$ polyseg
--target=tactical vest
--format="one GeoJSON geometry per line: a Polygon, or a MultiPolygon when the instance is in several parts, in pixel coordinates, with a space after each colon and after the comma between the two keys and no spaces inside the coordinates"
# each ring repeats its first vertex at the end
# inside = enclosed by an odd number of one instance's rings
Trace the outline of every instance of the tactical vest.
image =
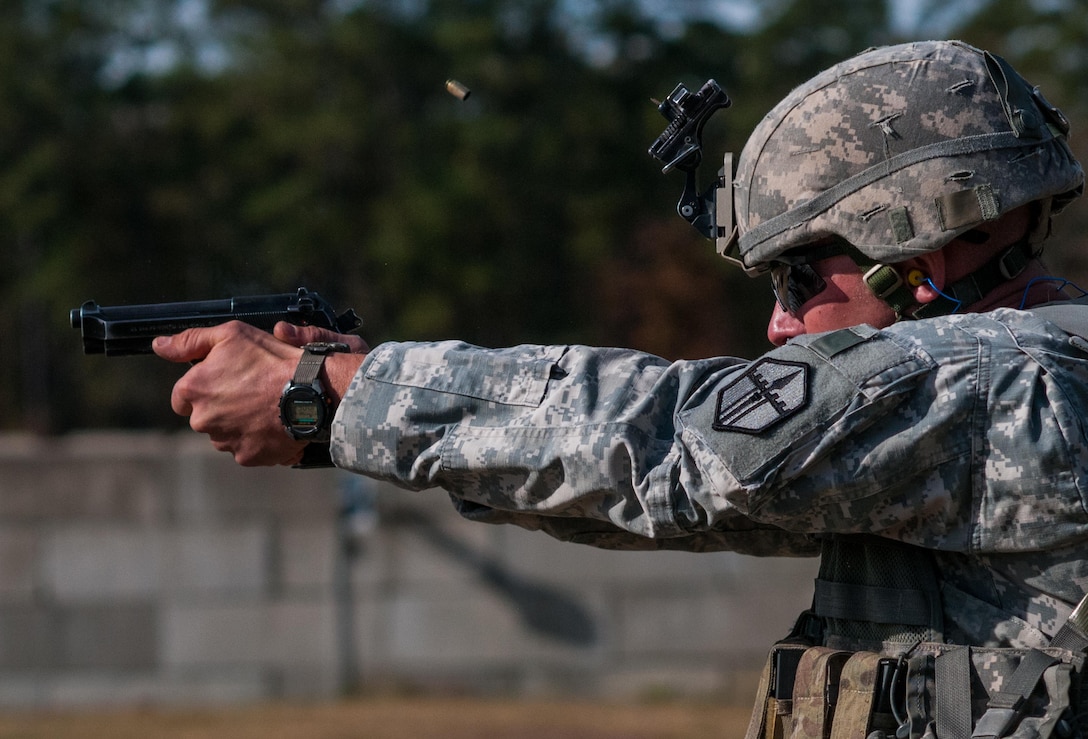
{"type": "Polygon", "coordinates": [[[944,643],[940,582],[931,551],[876,538],[832,536],[825,541],[811,610],[802,614],[790,635],[775,645],[766,663],[746,739],[995,739],[999,737],[1042,739],[1088,736],[1087,701],[1081,697],[1088,639],[1088,606],[1083,602],[1045,649],[987,648],[944,643]]]}
{"type": "MultiPolygon", "coordinates": [[[[981,647],[946,643],[939,574],[932,552],[879,538],[830,536],[824,542],[812,609],[802,614],[790,635],[773,647],[765,666],[746,739],[998,739],[1088,738],[1088,680],[1084,673],[1088,650],[1088,595],[1082,600],[1046,648],[1024,649],[981,647]]],[[[1088,354],[1088,297],[1031,309],[1070,334],[1070,341],[1088,354]]]]}

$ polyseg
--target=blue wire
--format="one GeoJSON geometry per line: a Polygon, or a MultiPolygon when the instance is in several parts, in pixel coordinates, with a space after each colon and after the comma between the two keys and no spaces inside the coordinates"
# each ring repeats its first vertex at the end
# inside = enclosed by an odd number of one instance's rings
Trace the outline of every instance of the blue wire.
{"type": "Polygon", "coordinates": [[[937,294],[954,303],[955,303],[955,308],[949,313],[953,314],[959,311],[962,306],[962,301],[943,292],[934,284],[931,278],[927,277],[923,282],[929,285],[937,294]]]}
{"type": "Polygon", "coordinates": [[[1084,289],[1067,279],[1053,276],[1042,276],[1031,279],[1026,286],[1023,292],[1021,301],[1018,308],[1024,310],[1028,297],[1028,292],[1036,282],[1056,282],[1061,283],[1057,288],[1058,291],[1062,291],[1067,287],[1072,287],[1080,292],[1080,297],[1088,296],[1088,292],[1084,289]]]}

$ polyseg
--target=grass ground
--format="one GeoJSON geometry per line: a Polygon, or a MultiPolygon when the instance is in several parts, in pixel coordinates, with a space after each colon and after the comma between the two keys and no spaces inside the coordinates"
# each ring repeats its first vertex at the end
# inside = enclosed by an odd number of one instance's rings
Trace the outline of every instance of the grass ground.
{"type": "Polygon", "coordinates": [[[747,724],[747,708],[673,702],[658,704],[607,704],[449,699],[377,698],[336,703],[291,705],[279,704],[220,710],[140,710],[113,712],[31,713],[8,712],[0,714],[0,736],[4,739],[34,739],[78,737],[82,739],[364,739],[703,739],[710,737],[742,737],[747,724]]]}

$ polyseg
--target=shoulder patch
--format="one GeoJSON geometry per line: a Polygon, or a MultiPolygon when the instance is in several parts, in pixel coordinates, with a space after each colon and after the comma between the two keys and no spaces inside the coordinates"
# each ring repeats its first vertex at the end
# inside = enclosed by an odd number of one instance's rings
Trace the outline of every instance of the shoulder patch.
{"type": "Polygon", "coordinates": [[[718,431],[731,431],[749,434],[760,434],[804,408],[808,402],[808,386],[809,366],[803,363],[764,358],[754,363],[738,378],[719,392],[712,427],[718,431]]]}
{"type": "MultiPolygon", "coordinates": [[[[709,476],[721,471],[748,489],[750,511],[766,503],[777,481],[789,480],[801,473],[799,465],[813,464],[833,449],[863,448],[866,443],[891,453],[880,445],[889,428],[873,425],[878,418],[887,418],[934,367],[933,359],[872,329],[859,328],[821,342],[823,353],[833,355],[829,360],[806,345],[819,337],[802,335],[751,363],[706,379],[713,385],[697,397],[698,401],[680,411],[679,420],[704,473],[709,476]]],[[[901,424],[906,416],[892,422],[901,424]]]]}

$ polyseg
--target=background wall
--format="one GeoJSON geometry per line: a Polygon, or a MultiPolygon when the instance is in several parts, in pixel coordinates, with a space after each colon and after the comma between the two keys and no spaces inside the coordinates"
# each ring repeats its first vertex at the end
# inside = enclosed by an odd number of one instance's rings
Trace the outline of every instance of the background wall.
{"type": "Polygon", "coordinates": [[[762,560],[729,554],[604,552],[511,528],[470,524],[457,517],[441,491],[405,492],[335,470],[242,469],[194,434],[169,435],[100,433],[60,437],[0,435],[0,707],[62,707],[139,704],[228,704],[275,698],[329,698],[356,690],[410,690],[485,694],[625,697],[710,695],[719,700],[748,702],[768,645],[787,631],[796,613],[809,604],[814,560],[762,560]]]}

